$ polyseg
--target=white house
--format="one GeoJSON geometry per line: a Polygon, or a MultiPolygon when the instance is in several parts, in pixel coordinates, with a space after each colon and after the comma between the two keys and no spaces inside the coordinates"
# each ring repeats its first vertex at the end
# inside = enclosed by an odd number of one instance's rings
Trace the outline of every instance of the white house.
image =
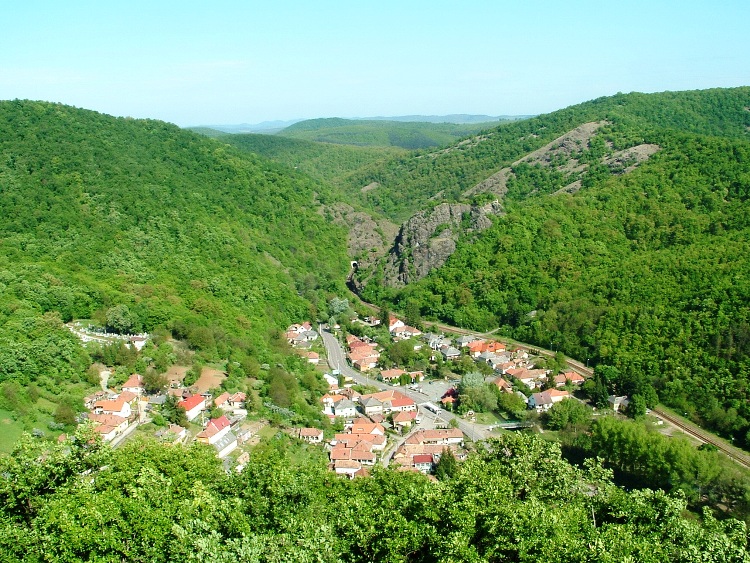
{"type": "Polygon", "coordinates": [[[185,409],[188,421],[194,420],[206,408],[205,399],[200,395],[194,395],[184,400],[179,402],[177,406],[185,409]]]}

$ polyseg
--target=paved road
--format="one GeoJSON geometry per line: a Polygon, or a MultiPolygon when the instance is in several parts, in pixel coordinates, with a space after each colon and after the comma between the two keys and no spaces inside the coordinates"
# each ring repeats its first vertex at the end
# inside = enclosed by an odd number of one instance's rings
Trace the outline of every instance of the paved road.
{"type": "MultiPolygon", "coordinates": [[[[355,370],[348,365],[343,348],[337,339],[329,332],[319,329],[326,350],[329,363],[332,369],[339,369],[344,376],[350,377],[357,383],[375,387],[381,390],[396,390],[412,399],[418,404],[428,402],[433,402],[428,395],[406,388],[400,387],[396,388],[371,378],[355,370]]],[[[479,441],[485,439],[489,433],[488,426],[468,422],[459,418],[455,417],[462,432],[473,441],[479,441]]],[[[438,420],[443,424],[448,425],[455,416],[442,408],[437,414],[426,410],[424,407],[420,407],[421,417],[426,418],[432,418],[438,420]]]]}

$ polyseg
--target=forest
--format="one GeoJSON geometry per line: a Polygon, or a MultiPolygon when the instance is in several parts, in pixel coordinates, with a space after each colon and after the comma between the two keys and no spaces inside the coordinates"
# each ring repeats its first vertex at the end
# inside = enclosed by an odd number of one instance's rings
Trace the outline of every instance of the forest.
{"type": "Polygon", "coordinates": [[[646,395],[671,406],[746,448],[750,447],[750,261],[750,207],[750,143],[747,132],[750,125],[750,89],[646,96],[632,94],[601,100],[538,118],[540,122],[572,124],[571,118],[608,120],[578,158],[591,163],[577,193],[556,193],[567,181],[557,167],[519,166],[503,201],[506,211],[487,232],[464,238],[446,264],[421,281],[401,289],[385,288],[375,273],[364,292],[365,300],[388,303],[397,310],[417,310],[420,317],[484,331],[501,326],[501,332],[519,340],[565,353],[591,365],[603,364],[616,368],[607,384],[611,393],[646,395]],[[607,153],[643,143],[658,145],[659,151],[631,172],[594,164],[607,153]],[[608,110],[592,114],[599,105],[608,110]]]}
{"type": "MultiPolygon", "coordinates": [[[[4,219],[0,228],[0,410],[22,418],[37,408],[51,412],[67,393],[75,405],[90,387],[89,364],[107,358],[130,370],[159,364],[163,369],[164,346],[171,337],[185,343],[195,364],[217,363],[244,376],[260,377],[258,365],[280,363],[290,369],[289,353],[276,336],[290,323],[317,318],[317,307],[326,308],[329,294],[342,292],[347,268],[345,230],[330,223],[317,212],[333,191],[322,183],[261,158],[162,122],[117,118],[57,104],[22,101],[0,102],[0,212],[4,219]],[[80,318],[119,332],[153,333],[154,348],[145,366],[123,352],[86,349],[63,324],[80,318]]],[[[27,430],[38,427],[31,416],[27,430]]]]}
{"type": "MultiPolygon", "coordinates": [[[[292,352],[281,332],[292,322],[327,320],[345,295],[347,229],[331,221],[330,207],[342,203],[397,223],[438,202],[502,200],[503,213],[482,233],[466,233],[445,265],[407,287],[388,287],[377,266],[361,273],[365,299],[421,325],[437,321],[502,335],[572,356],[594,368],[593,392],[631,395],[646,408],[660,401],[745,448],[750,448],[750,88],[658,94],[619,94],[530,119],[450,133],[461,140],[428,142],[406,135],[384,141],[383,126],[353,130],[322,142],[277,136],[231,135],[212,138],[159,121],[116,118],[60,104],[14,100],[0,103],[0,383],[0,420],[10,431],[1,435],[0,488],[0,555],[7,561],[659,561],[749,561],[746,522],[750,509],[746,474],[682,440],[667,440],[639,423],[610,418],[578,420],[578,413],[557,409],[544,419],[545,435],[507,434],[478,445],[462,465],[443,463],[436,478],[375,467],[369,478],[346,480],[328,471],[324,451],[301,444],[281,430],[306,424],[332,430],[316,401],[327,388],[318,371],[292,352]],[[184,362],[193,382],[207,364],[227,372],[221,389],[248,391],[252,411],[267,413],[277,432],[254,449],[242,473],[226,472],[212,450],[197,444],[183,449],[137,438],[114,450],[100,443],[86,423],[75,429],[83,395],[100,384],[92,364],[113,367],[115,382],[138,370],[158,387],[166,368],[184,362]],[[577,148],[575,171],[563,159],[535,165],[518,160],[584,123],[602,123],[591,140],[577,148]],[[149,333],[152,341],[138,354],[124,345],[82,345],[65,324],[82,319],[113,333],[149,333]],[[504,195],[468,191],[504,167],[512,169],[504,195]],[[615,159],[618,152],[645,144],[659,148],[638,166],[615,159]]],[[[407,351],[394,346],[384,356],[388,362],[407,351]]]]}
{"type": "Polygon", "coordinates": [[[561,458],[559,445],[531,435],[509,435],[489,442],[461,465],[447,465],[438,481],[419,474],[374,468],[369,478],[346,479],[329,472],[321,449],[297,443],[281,433],[255,450],[241,473],[225,474],[210,448],[197,444],[190,448],[168,447],[148,441],[132,442],[116,450],[100,445],[83,426],[68,444],[51,444],[28,437],[19,443],[13,456],[0,459],[0,550],[5,561],[123,561],[368,562],[372,561],[553,562],[608,561],[745,563],[749,558],[745,524],[736,520],[717,520],[707,509],[696,517],[685,517],[685,495],[642,489],[628,491],[612,483],[612,473],[595,461],[578,468],[561,458]]]}

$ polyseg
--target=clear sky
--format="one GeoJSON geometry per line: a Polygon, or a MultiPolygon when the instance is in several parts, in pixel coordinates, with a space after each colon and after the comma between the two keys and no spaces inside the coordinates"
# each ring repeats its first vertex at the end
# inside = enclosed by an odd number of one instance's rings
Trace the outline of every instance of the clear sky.
{"type": "Polygon", "coordinates": [[[374,0],[263,0],[125,0],[7,0],[0,14],[0,99],[27,98],[65,103],[114,115],[161,119],[181,125],[255,123],[267,120],[324,117],[468,114],[511,115],[544,113],[615,92],[681,90],[750,85],[750,0],[547,1],[541,0],[374,0]]]}

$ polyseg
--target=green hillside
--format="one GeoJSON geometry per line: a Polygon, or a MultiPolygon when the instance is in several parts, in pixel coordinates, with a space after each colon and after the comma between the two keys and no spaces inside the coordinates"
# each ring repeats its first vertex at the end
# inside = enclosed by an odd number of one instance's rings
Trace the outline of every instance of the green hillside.
{"type": "Polygon", "coordinates": [[[311,141],[274,135],[252,134],[221,135],[221,141],[246,151],[252,152],[300,171],[316,179],[346,191],[339,191],[341,198],[358,201],[361,186],[353,186],[350,178],[357,172],[369,166],[377,166],[391,158],[404,153],[403,149],[392,147],[361,147],[311,141]]]}
{"type": "MultiPolygon", "coordinates": [[[[323,185],[268,161],[162,122],[115,118],[61,105],[24,101],[0,102],[0,290],[0,382],[33,383],[54,394],[61,385],[80,381],[92,359],[62,323],[75,319],[92,319],[133,332],[166,332],[183,340],[206,362],[231,360],[239,365],[258,365],[276,359],[273,336],[292,322],[315,318],[317,304],[325,305],[326,294],[339,288],[347,270],[345,231],[326,222],[317,211],[329,190],[323,185]]],[[[7,384],[3,408],[18,406],[9,397],[7,384]]]]}
{"type": "Polygon", "coordinates": [[[495,123],[474,123],[464,124],[390,121],[384,120],[350,120],[338,118],[323,118],[297,122],[276,134],[285,137],[327,143],[362,146],[395,147],[412,150],[449,145],[461,138],[467,137],[487,128],[492,127],[495,123]]]}
{"type": "MultiPolygon", "coordinates": [[[[615,370],[603,370],[609,392],[657,398],[741,444],[750,445],[750,199],[750,88],[649,95],[618,95],[497,130],[494,138],[469,150],[503,146],[498,140],[513,128],[526,127],[550,131],[531,140],[525,151],[586,121],[609,121],[584,150],[592,165],[577,193],[548,196],[567,181],[560,167],[519,166],[504,202],[508,214],[471,241],[465,240],[445,265],[425,279],[402,290],[384,290],[377,279],[368,285],[366,295],[371,300],[388,298],[401,309],[419,310],[422,316],[482,330],[502,327],[503,333],[615,370]],[[652,142],[660,149],[631,173],[596,164],[609,150],[652,142]]],[[[521,143],[516,142],[507,159],[498,159],[500,164],[520,157],[521,143]]],[[[469,151],[459,160],[469,163],[469,151]]]]}
{"type": "Polygon", "coordinates": [[[617,126],[618,132],[612,139],[620,148],[646,142],[653,131],[668,130],[747,139],[750,123],[747,99],[750,88],[742,88],[648,94],[631,93],[602,98],[531,119],[502,124],[476,137],[443,149],[426,151],[394,158],[384,166],[373,166],[352,177],[351,187],[377,184],[378,188],[367,192],[364,204],[383,213],[394,221],[403,221],[417,211],[445,200],[461,200],[463,193],[504,167],[584,123],[605,120],[617,126]]]}

